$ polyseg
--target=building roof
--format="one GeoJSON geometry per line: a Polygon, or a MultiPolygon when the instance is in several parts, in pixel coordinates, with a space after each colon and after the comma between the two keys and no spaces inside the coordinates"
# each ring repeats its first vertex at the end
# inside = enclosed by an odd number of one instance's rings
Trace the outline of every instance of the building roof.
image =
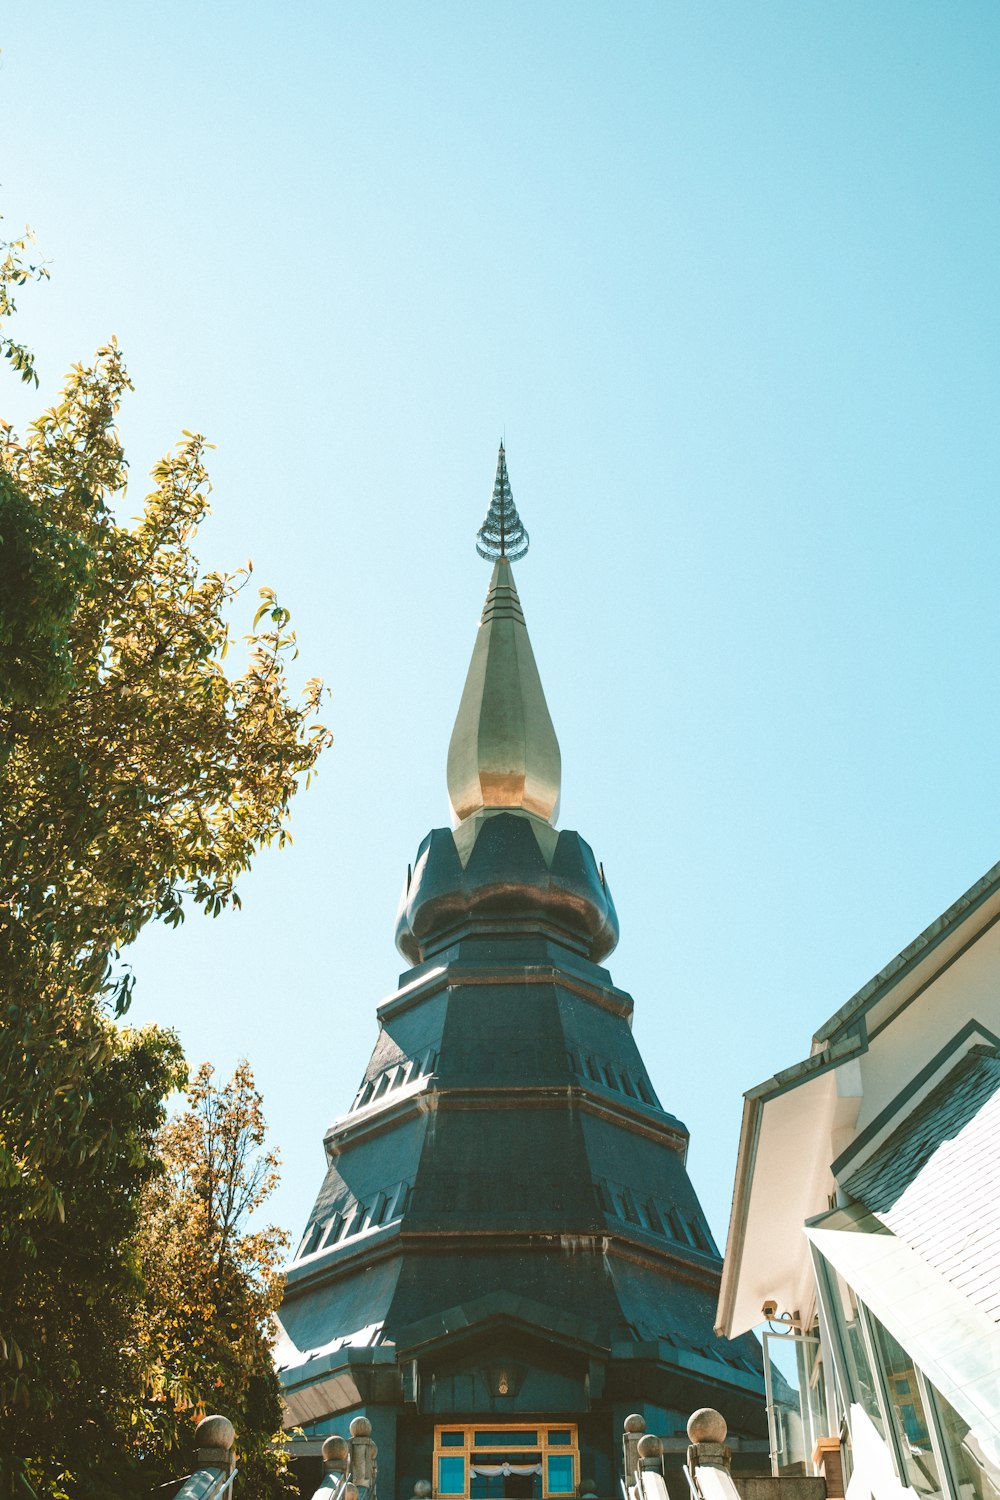
{"type": "Polygon", "coordinates": [[[915,968],[956,935],[961,927],[988,901],[1000,892],[1000,861],[979,879],[841,1007],[814,1033],[813,1050],[821,1049],[847,1030],[856,1030],[859,1022],[886,994],[909,976],[915,968]]]}
{"type": "Polygon", "coordinates": [[[1000,1199],[994,1186],[1000,1173],[1000,1050],[982,1045],[973,1047],[912,1114],[845,1184],[847,1191],[948,1280],[959,1291],[995,1321],[1000,1323],[1000,1199]]]}
{"type": "Polygon", "coordinates": [[[801,1225],[823,1208],[830,1188],[834,1136],[855,1126],[862,1098],[859,1064],[874,1038],[1000,918],[1000,862],[978,880],[815,1032],[810,1056],[777,1073],[746,1093],[716,1331],[728,1336],[757,1322],[762,1298],[799,1277],[806,1286],[808,1266],[802,1254],[801,1225]]]}

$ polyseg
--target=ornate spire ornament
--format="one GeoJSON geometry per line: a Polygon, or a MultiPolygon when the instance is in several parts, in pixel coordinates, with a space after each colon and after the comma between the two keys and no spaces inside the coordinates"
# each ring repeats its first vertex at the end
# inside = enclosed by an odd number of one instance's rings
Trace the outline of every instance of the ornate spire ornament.
{"type": "Polygon", "coordinates": [[[503,557],[516,562],[525,556],[529,547],[529,537],[520,519],[514,502],[507,471],[504,446],[501,441],[495,481],[491,502],[485,519],[477,534],[476,549],[480,556],[493,563],[503,557]]]}
{"type": "Polygon", "coordinates": [[[492,503],[476,544],[480,555],[494,562],[493,572],[448,752],[448,794],[459,825],[481,813],[502,810],[529,814],[551,826],[555,824],[559,804],[561,773],[560,751],[543,691],[513,577],[511,561],[527,552],[528,537],[514,505],[501,443],[492,503]]]}

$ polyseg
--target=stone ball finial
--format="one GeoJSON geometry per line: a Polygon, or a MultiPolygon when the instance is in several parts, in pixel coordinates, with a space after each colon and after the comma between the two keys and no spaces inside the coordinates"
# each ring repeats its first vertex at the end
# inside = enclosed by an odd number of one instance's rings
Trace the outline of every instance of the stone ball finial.
{"type": "Polygon", "coordinates": [[[646,1428],[645,1418],[640,1414],[632,1414],[625,1418],[624,1427],[625,1433],[637,1434],[641,1434],[645,1432],[646,1428]]]}
{"type": "Polygon", "coordinates": [[[235,1441],[235,1429],[228,1419],[220,1415],[208,1415],[198,1423],[195,1432],[195,1445],[197,1449],[208,1448],[231,1449],[235,1441]]]}
{"type": "Polygon", "coordinates": [[[415,1482],[413,1489],[415,1500],[425,1500],[432,1494],[432,1486],[429,1480],[419,1480],[415,1482]]]}
{"type": "Polygon", "coordinates": [[[696,1410],[690,1417],[687,1424],[687,1433],[692,1444],[716,1443],[724,1445],[728,1429],[725,1418],[715,1409],[707,1407],[696,1410]]]}
{"type": "Polygon", "coordinates": [[[349,1457],[350,1450],[348,1441],[340,1435],[332,1435],[323,1441],[322,1450],[322,1458],[325,1463],[346,1463],[349,1457]]]}
{"type": "Polygon", "coordinates": [[[596,1480],[589,1476],[582,1479],[580,1484],[579,1491],[582,1500],[588,1500],[588,1497],[596,1497],[597,1491],[596,1480]]]}
{"type": "Polygon", "coordinates": [[[372,1425],[369,1419],[363,1416],[356,1416],[350,1423],[349,1429],[352,1438],[366,1438],[371,1436],[372,1429],[372,1425]]]}
{"type": "Polygon", "coordinates": [[[349,1482],[343,1486],[341,1493],[341,1500],[359,1500],[359,1492],[357,1486],[349,1482]]]}
{"type": "Polygon", "coordinates": [[[637,1446],[637,1452],[640,1459],[658,1459],[662,1457],[663,1447],[661,1438],[654,1434],[646,1434],[639,1438],[637,1446]]]}

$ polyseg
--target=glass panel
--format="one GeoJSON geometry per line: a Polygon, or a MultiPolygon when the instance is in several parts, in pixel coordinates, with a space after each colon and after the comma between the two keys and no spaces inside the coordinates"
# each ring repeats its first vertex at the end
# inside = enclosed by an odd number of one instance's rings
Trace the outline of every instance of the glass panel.
{"type": "Polygon", "coordinates": [[[471,1500],[541,1500],[542,1490],[540,1473],[524,1475],[505,1475],[501,1474],[497,1476],[486,1476],[478,1473],[471,1476],[471,1500]]]}
{"type": "Polygon", "coordinates": [[[816,1334],[798,1334],[790,1331],[785,1333],[766,1332],[763,1337],[769,1432],[772,1456],[772,1472],[778,1476],[800,1476],[815,1474],[812,1456],[819,1438],[829,1436],[821,1341],[816,1334]]]}
{"type": "Polygon", "coordinates": [[[465,1462],[464,1457],[450,1456],[440,1456],[438,1460],[438,1478],[437,1491],[439,1495],[465,1495],[465,1462]]]}
{"type": "Polygon", "coordinates": [[[876,1394],[875,1376],[868,1356],[859,1316],[858,1305],[853,1290],[827,1260],[820,1258],[826,1271],[831,1293],[830,1313],[837,1326],[836,1331],[846,1367],[846,1376],[849,1387],[849,1399],[860,1404],[880,1434],[885,1437],[883,1422],[876,1394]]]}
{"type": "Polygon", "coordinates": [[[803,1417],[802,1382],[802,1363],[798,1346],[801,1341],[792,1334],[768,1332],[762,1335],[770,1444],[773,1475],[783,1477],[801,1477],[809,1473],[806,1462],[812,1450],[807,1448],[807,1439],[803,1417]]]}
{"type": "Polygon", "coordinates": [[[574,1489],[573,1459],[571,1455],[548,1455],[547,1460],[547,1493],[551,1495],[572,1493],[574,1489]]]}
{"type": "Polygon", "coordinates": [[[927,1422],[920,1395],[912,1358],[883,1326],[871,1315],[871,1322],[880,1364],[884,1375],[890,1414],[895,1427],[904,1467],[903,1482],[909,1484],[920,1496],[940,1496],[942,1492],[937,1463],[933,1454],[927,1422]]]}
{"type": "Polygon", "coordinates": [[[494,1477],[487,1477],[473,1473],[470,1483],[470,1491],[472,1500],[504,1500],[505,1494],[505,1478],[502,1474],[494,1477]]]}
{"type": "Polygon", "coordinates": [[[552,1446],[563,1446],[567,1447],[572,1445],[573,1439],[571,1430],[567,1429],[550,1429],[548,1433],[548,1443],[552,1446]]]}
{"type": "Polygon", "coordinates": [[[995,1443],[989,1436],[977,1437],[949,1403],[935,1389],[934,1396],[948,1460],[952,1467],[962,1500],[1000,1500],[1000,1454],[995,1443]]]}
{"type": "Polygon", "coordinates": [[[476,1446],[494,1447],[532,1446],[538,1443],[538,1430],[507,1430],[503,1429],[491,1430],[476,1430],[474,1441],[476,1446]]]}
{"type": "Polygon", "coordinates": [[[829,1435],[830,1425],[826,1408],[826,1392],[822,1356],[822,1347],[818,1336],[811,1335],[797,1338],[797,1364],[800,1394],[800,1409],[804,1430],[808,1471],[812,1472],[812,1457],[819,1439],[829,1435]]]}
{"type": "Polygon", "coordinates": [[[471,1456],[473,1465],[482,1465],[487,1467],[502,1463],[520,1466],[535,1466],[540,1465],[541,1455],[539,1451],[509,1451],[505,1446],[501,1453],[494,1450],[474,1451],[471,1456]]]}
{"type": "Polygon", "coordinates": [[[442,1447],[464,1447],[465,1443],[465,1435],[464,1431],[442,1431],[439,1435],[439,1445],[442,1447]]]}

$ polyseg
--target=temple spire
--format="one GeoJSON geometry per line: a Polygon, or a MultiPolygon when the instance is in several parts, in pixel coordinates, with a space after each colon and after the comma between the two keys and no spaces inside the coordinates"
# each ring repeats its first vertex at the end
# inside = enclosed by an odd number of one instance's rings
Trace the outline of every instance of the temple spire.
{"type": "Polygon", "coordinates": [[[495,483],[488,512],[477,534],[477,552],[491,562],[505,556],[509,561],[518,561],[526,555],[529,545],[529,537],[520,519],[514,502],[507,471],[504,444],[500,442],[495,483]]]}
{"type": "Polygon", "coordinates": [[[479,813],[494,810],[526,813],[554,825],[558,810],[561,776],[560,750],[544,695],[509,561],[527,551],[528,538],[514,505],[501,444],[493,499],[476,546],[481,555],[495,560],[493,572],[449,748],[447,773],[449,798],[459,824],[479,813]]]}

